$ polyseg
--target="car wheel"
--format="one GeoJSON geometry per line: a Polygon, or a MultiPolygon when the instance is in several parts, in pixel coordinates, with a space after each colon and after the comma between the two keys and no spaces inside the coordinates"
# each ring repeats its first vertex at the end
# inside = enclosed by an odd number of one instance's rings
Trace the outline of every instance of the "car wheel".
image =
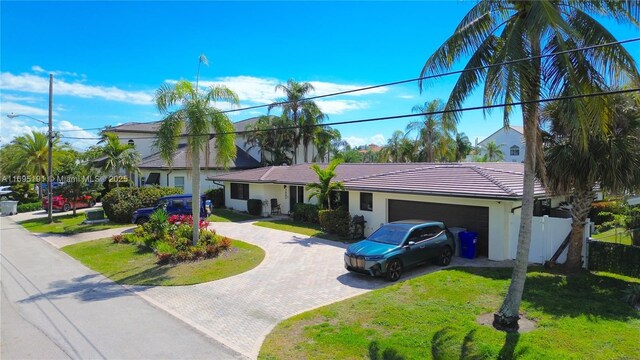
{"type": "Polygon", "coordinates": [[[394,282],[396,281],[401,277],[402,273],[402,263],[397,259],[393,259],[395,260],[391,260],[387,266],[386,279],[389,281],[394,282]]]}
{"type": "Polygon", "coordinates": [[[93,200],[89,200],[89,207],[91,207],[95,206],[95,201],[93,200]]]}
{"type": "Polygon", "coordinates": [[[142,225],[148,222],[148,219],[145,217],[144,217],[137,219],[136,222],[137,225],[142,225]]]}
{"type": "Polygon", "coordinates": [[[442,266],[446,266],[450,264],[451,263],[452,255],[452,251],[450,247],[449,246],[445,246],[442,250],[439,260],[439,264],[442,266]]]}
{"type": "Polygon", "coordinates": [[[70,210],[71,208],[70,204],[69,203],[65,203],[62,208],[63,211],[66,212],[70,210]]]}

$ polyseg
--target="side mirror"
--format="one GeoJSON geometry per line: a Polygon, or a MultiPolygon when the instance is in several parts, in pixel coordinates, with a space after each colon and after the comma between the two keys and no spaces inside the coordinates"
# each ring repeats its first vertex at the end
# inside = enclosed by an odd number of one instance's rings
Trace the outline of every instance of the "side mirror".
{"type": "Polygon", "coordinates": [[[408,248],[413,245],[415,245],[415,242],[413,241],[408,241],[406,245],[405,244],[404,248],[408,248]]]}

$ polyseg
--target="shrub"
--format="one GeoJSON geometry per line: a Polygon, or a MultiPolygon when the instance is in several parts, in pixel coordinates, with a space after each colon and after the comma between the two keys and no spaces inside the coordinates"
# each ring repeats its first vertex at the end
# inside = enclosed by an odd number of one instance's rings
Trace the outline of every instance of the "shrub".
{"type": "Polygon", "coordinates": [[[604,271],[634,277],[640,277],[640,247],[636,246],[611,243],[599,241],[588,241],[588,262],[589,270],[594,271],[604,271]]]}
{"type": "Polygon", "coordinates": [[[640,284],[637,284],[633,285],[629,285],[629,286],[624,292],[623,300],[632,306],[640,306],[640,284]]]}
{"type": "Polygon", "coordinates": [[[39,201],[37,202],[22,204],[17,205],[17,209],[18,213],[21,213],[35,211],[42,209],[42,203],[43,202],[39,201]]]}
{"type": "MultiPolygon", "coordinates": [[[[171,215],[173,216],[169,217],[168,222],[172,224],[187,224],[192,226],[193,224],[193,219],[192,215],[171,215]]],[[[200,229],[203,229],[208,227],[210,223],[210,222],[205,219],[200,219],[199,224],[200,229]]]]}
{"type": "Polygon", "coordinates": [[[251,215],[256,216],[260,216],[262,213],[262,200],[258,199],[249,199],[247,202],[247,212],[251,215]]]}
{"type": "Polygon", "coordinates": [[[593,203],[589,214],[589,218],[597,225],[599,225],[605,222],[609,222],[614,220],[614,214],[623,214],[623,209],[621,203],[616,201],[602,201],[593,203]]]}
{"type": "Polygon", "coordinates": [[[292,212],[292,216],[295,221],[299,221],[313,223],[319,223],[319,219],[318,215],[319,209],[317,205],[312,204],[298,203],[293,206],[292,212]]]}
{"type": "Polygon", "coordinates": [[[214,208],[224,208],[225,204],[224,188],[217,188],[215,189],[210,189],[204,192],[204,194],[205,198],[211,200],[214,208]]]}
{"type": "Polygon", "coordinates": [[[33,184],[25,182],[19,182],[11,185],[11,190],[12,192],[6,195],[10,200],[18,201],[18,205],[24,204],[28,204],[35,203],[40,201],[38,193],[34,188],[33,184]]]}
{"type": "Polygon", "coordinates": [[[162,241],[161,241],[156,244],[155,251],[159,263],[166,263],[170,261],[177,252],[177,250],[172,246],[166,242],[162,241]]]}
{"type": "Polygon", "coordinates": [[[343,236],[349,236],[351,217],[349,212],[342,209],[337,210],[323,210],[319,211],[319,221],[322,228],[329,233],[334,233],[343,236]]]}
{"type": "Polygon", "coordinates": [[[156,237],[160,237],[164,236],[167,232],[169,227],[169,215],[165,209],[158,209],[152,213],[148,222],[151,228],[151,230],[156,237]]]}
{"type": "Polygon", "coordinates": [[[224,250],[228,250],[231,247],[232,243],[231,239],[230,239],[226,237],[222,237],[222,238],[220,241],[220,246],[219,244],[220,249],[224,250]]]}
{"type": "Polygon", "coordinates": [[[113,189],[103,197],[102,202],[105,213],[111,221],[119,223],[126,223],[130,222],[133,211],[139,208],[155,206],[159,198],[165,196],[184,193],[182,189],[169,187],[144,187],[140,188],[117,188],[113,189]]]}
{"type": "Polygon", "coordinates": [[[199,234],[199,244],[204,246],[209,245],[217,245],[218,241],[216,234],[212,231],[204,229],[199,234]]]}
{"type": "Polygon", "coordinates": [[[112,241],[117,244],[125,242],[124,241],[124,236],[121,234],[116,234],[112,236],[112,241]]]}

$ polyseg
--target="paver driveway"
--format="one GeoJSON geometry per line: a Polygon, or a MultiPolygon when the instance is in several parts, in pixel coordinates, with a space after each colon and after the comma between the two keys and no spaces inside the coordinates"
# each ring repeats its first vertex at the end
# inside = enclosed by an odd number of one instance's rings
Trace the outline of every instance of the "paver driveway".
{"type": "MultiPolygon", "coordinates": [[[[157,306],[169,312],[227,346],[251,358],[256,358],[265,336],[281,321],[301,312],[357,295],[389,284],[385,280],[347,273],[343,265],[343,254],[347,245],[297,234],[255,226],[250,223],[213,223],[212,227],[220,234],[258,245],[266,251],[266,257],[260,265],[251,271],[232,277],[204,284],[176,287],[151,287],[129,286],[130,289],[157,306]]],[[[477,259],[471,262],[455,257],[452,266],[508,266],[508,263],[489,262],[477,259]]],[[[439,270],[440,266],[422,266],[402,278],[407,278],[439,270]]]]}
{"type": "Polygon", "coordinates": [[[277,323],[297,313],[367,291],[385,284],[383,280],[347,274],[341,259],[347,245],[256,226],[249,223],[215,223],[211,226],[220,234],[258,245],[266,251],[266,257],[258,267],[250,271],[230,278],[197,285],[174,287],[128,287],[150,302],[168,311],[231,348],[252,358],[256,357],[264,338],[277,323]]]}

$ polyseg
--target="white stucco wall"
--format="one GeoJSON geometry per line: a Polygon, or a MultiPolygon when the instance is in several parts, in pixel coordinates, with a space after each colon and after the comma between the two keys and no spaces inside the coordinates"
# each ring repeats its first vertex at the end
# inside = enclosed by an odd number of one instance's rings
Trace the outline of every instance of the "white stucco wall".
{"type": "MultiPolygon", "coordinates": [[[[503,153],[505,162],[523,162],[525,150],[524,139],[523,135],[516,131],[511,129],[504,131],[506,130],[501,129],[479,143],[478,145],[483,146],[491,142],[495,142],[499,146],[503,153]],[[510,156],[510,148],[515,145],[519,147],[519,156],[510,156]]],[[[484,155],[484,151],[483,153],[480,155],[484,155]]]]}
{"type": "Polygon", "coordinates": [[[154,134],[146,133],[138,133],[128,132],[124,133],[120,132],[115,132],[119,139],[122,144],[128,144],[129,140],[133,140],[135,148],[140,154],[142,158],[153,154],[159,151],[153,147],[154,138],[154,134]]]}
{"type": "MultiPolygon", "coordinates": [[[[184,193],[192,193],[192,188],[191,173],[184,170],[174,170],[170,172],[165,170],[151,170],[143,169],[141,172],[141,176],[147,179],[151,173],[160,173],[160,186],[167,186],[172,187],[176,186],[175,177],[184,177],[184,193]]],[[[224,173],[224,171],[214,170],[206,170],[208,171],[201,170],[200,175],[200,194],[204,193],[206,190],[219,187],[210,181],[206,180],[207,177],[224,173]]]]}

